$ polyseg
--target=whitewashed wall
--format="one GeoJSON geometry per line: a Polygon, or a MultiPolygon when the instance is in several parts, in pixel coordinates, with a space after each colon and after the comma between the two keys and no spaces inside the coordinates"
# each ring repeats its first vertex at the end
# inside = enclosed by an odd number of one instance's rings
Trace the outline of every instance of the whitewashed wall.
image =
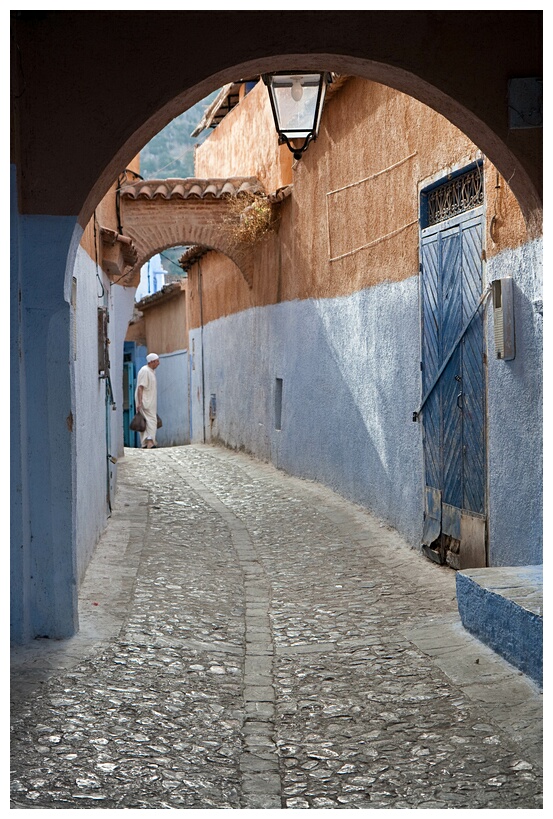
{"type": "Polygon", "coordinates": [[[494,566],[539,565],[543,560],[543,473],[542,469],[543,443],[543,335],[542,240],[525,247],[503,252],[487,264],[488,281],[509,276],[513,278],[514,296],[516,358],[511,361],[495,360],[493,354],[493,321],[488,310],[488,406],[489,512],[490,523],[489,536],[490,563],[494,566]]]}
{"type": "MultiPolygon", "coordinates": [[[[243,447],[260,459],[268,460],[289,473],[322,482],[349,499],[364,505],[415,543],[420,539],[423,511],[421,430],[411,419],[420,398],[418,276],[404,282],[377,286],[344,298],[287,302],[264,308],[256,308],[211,323],[204,328],[206,440],[219,440],[233,448],[243,447]],[[282,429],[275,429],[275,379],[282,379],[282,429]],[[216,395],[217,415],[212,425],[209,419],[210,395],[216,395]]],[[[202,410],[201,329],[190,335],[195,351],[191,390],[193,441],[202,440],[202,410]]]]}
{"type": "Polygon", "coordinates": [[[158,394],[158,413],[162,419],[163,425],[157,432],[156,439],[158,446],[162,447],[184,445],[190,442],[189,403],[188,350],[181,350],[173,353],[160,355],[160,364],[156,370],[156,374],[158,394]]]}
{"type": "Polygon", "coordinates": [[[77,286],[76,310],[74,318],[76,322],[76,356],[74,352],[76,455],[76,545],[78,580],[82,579],[95,545],[105,527],[109,513],[108,490],[113,499],[116,483],[116,465],[108,461],[108,453],[117,458],[123,454],[122,364],[124,336],[132,313],[134,294],[134,288],[110,287],[109,281],[85,252],[79,247],[73,273],[77,286]],[[106,408],[106,380],[98,377],[98,347],[97,308],[103,306],[108,308],[109,324],[111,377],[116,409],[106,408]]]}
{"type": "MultiPolygon", "coordinates": [[[[191,368],[191,425],[193,442],[205,440],[243,449],[291,474],[320,481],[348,499],[357,502],[397,529],[415,548],[420,546],[423,517],[423,490],[424,479],[421,426],[411,420],[420,400],[420,323],[418,275],[400,284],[383,284],[340,299],[294,301],[245,311],[213,322],[190,334],[191,368]],[[275,428],[276,379],[282,379],[281,430],[275,428]],[[210,396],[215,396],[216,417],[209,419],[210,396]]],[[[488,437],[489,552],[491,565],[528,565],[542,562],[542,373],[541,242],[500,255],[488,264],[487,279],[513,275],[515,283],[515,318],[517,353],[514,362],[494,361],[492,310],[487,304],[488,392],[487,401],[488,437]]]]}

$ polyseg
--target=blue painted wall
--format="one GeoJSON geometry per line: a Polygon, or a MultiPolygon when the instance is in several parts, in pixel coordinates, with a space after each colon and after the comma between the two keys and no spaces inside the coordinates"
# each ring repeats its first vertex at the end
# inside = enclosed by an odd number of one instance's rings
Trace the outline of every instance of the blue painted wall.
{"type": "Polygon", "coordinates": [[[122,287],[117,285],[112,285],[110,289],[110,324],[109,328],[110,340],[110,362],[112,375],[111,379],[116,402],[116,410],[111,412],[111,450],[113,455],[118,458],[124,455],[123,400],[123,376],[124,344],[128,326],[133,314],[135,288],[122,287]]]}
{"type": "Polygon", "coordinates": [[[521,567],[475,569],[457,572],[456,579],[458,608],[464,627],[479,639],[541,685],[543,680],[543,566],[525,566],[521,567]]]}
{"type": "Polygon", "coordinates": [[[57,639],[71,636],[78,627],[77,588],[109,513],[107,487],[115,488],[116,465],[107,466],[107,439],[115,456],[123,451],[122,408],[122,372],[123,340],[134,303],[134,288],[112,288],[79,245],[83,232],[73,217],[18,216],[14,172],[12,168],[11,269],[10,317],[11,321],[11,552],[10,637],[14,643],[24,643],[39,635],[57,639]],[[110,308],[110,353],[116,410],[108,412],[106,433],[105,382],[98,378],[97,337],[97,307],[102,303],[110,308]],[[75,311],[73,278],[78,282],[75,311]]]}
{"type": "Polygon", "coordinates": [[[11,640],[22,643],[41,633],[59,639],[74,633],[77,621],[77,573],[74,547],[76,525],[73,405],[74,395],[71,361],[71,279],[70,270],[82,232],[73,217],[18,216],[17,209],[15,174],[12,170],[12,249],[11,253],[12,383],[16,382],[12,400],[11,501],[11,640]]]}
{"type": "Polygon", "coordinates": [[[160,447],[189,444],[189,406],[188,383],[188,353],[186,349],[172,353],[160,355],[160,364],[156,370],[158,393],[158,413],[162,419],[164,425],[157,431],[156,442],[160,447]]]}
{"type": "Polygon", "coordinates": [[[137,376],[139,371],[146,363],[146,357],[148,353],[147,347],[142,345],[137,344],[135,347],[134,359],[136,371],[137,376]]]}
{"type": "MultiPolygon", "coordinates": [[[[294,301],[246,311],[208,324],[204,329],[205,428],[207,440],[219,440],[234,448],[243,447],[257,457],[271,462],[291,474],[323,482],[347,498],[363,505],[403,533],[410,542],[419,540],[423,518],[421,428],[410,420],[420,398],[418,276],[398,284],[385,284],[339,299],[294,301]],[[282,429],[275,429],[275,379],[282,379],[282,429]],[[216,419],[209,421],[210,395],[216,395],[216,419]]],[[[202,345],[200,329],[190,334],[193,353],[191,392],[193,441],[202,441],[202,345]]]]}
{"type": "Polygon", "coordinates": [[[109,282],[101,275],[98,279],[95,264],[83,250],[79,247],[73,273],[77,281],[76,315],[77,327],[76,355],[74,361],[75,384],[76,486],[76,507],[77,521],[76,542],[78,578],[82,578],[96,542],[105,527],[108,512],[107,501],[107,474],[105,412],[105,381],[98,378],[98,351],[97,307],[109,304],[109,282]]]}
{"type": "MultiPolygon", "coordinates": [[[[420,547],[424,507],[422,493],[424,480],[421,427],[410,419],[420,400],[420,324],[418,275],[402,283],[379,285],[344,298],[297,301],[252,309],[213,322],[190,333],[191,440],[217,441],[233,448],[242,448],[294,475],[320,481],[350,500],[359,503],[395,528],[416,548],[420,547]],[[282,380],[282,429],[275,429],[276,378],[282,380]],[[212,395],[216,404],[215,419],[208,416],[212,395]]],[[[487,280],[512,275],[515,282],[515,325],[517,352],[514,362],[500,361],[493,358],[493,326],[491,304],[487,303],[488,393],[487,399],[488,443],[489,547],[491,566],[535,565],[542,562],[542,383],[541,241],[494,258],[487,266],[487,280]]]]}
{"type": "Polygon", "coordinates": [[[117,466],[108,460],[108,451],[115,458],[121,457],[124,451],[123,432],[123,391],[122,376],[124,337],[132,314],[134,299],[134,288],[111,286],[109,280],[84,251],[79,247],[72,273],[77,283],[76,316],[77,323],[76,352],[73,362],[75,377],[76,488],[77,494],[76,551],[78,580],[81,581],[95,546],[106,524],[115,491],[117,466]],[[115,404],[109,403],[106,411],[106,380],[98,377],[97,307],[106,307],[109,315],[108,329],[110,341],[109,349],[111,381],[115,404]],[[106,423],[110,426],[106,435],[106,423]]]}
{"type": "Polygon", "coordinates": [[[543,474],[542,470],[543,424],[542,410],[543,390],[542,240],[524,247],[506,251],[491,260],[487,267],[488,281],[511,275],[514,285],[516,356],[513,361],[495,360],[493,354],[493,319],[488,309],[488,384],[489,538],[490,566],[519,566],[540,564],[543,560],[543,474]]]}
{"type": "Polygon", "coordinates": [[[25,608],[27,590],[24,586],[23,578],[29,576],[29,560],[30,556],[28,526],[28,488],[23,486],[23,470],[22,457],[24,449],[24,429],[22,407],[23,374],[20,370],[19,352],[21,341],[21,332],[18,295],[20,286],[19,229],[19,219],[17,211],[16,169],[11,165],[10,262],[11,285],[10,292],[10,495],[10,615],[12,637],[21,642],[29,631],[29,616],[25,608]]]}

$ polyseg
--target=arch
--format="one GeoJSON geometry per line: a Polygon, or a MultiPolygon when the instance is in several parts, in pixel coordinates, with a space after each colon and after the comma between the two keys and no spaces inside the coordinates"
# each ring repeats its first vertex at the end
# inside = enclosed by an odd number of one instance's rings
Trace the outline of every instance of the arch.
{"type": "Polygon", "coordinates": [[[125,280],[132,281],[136,279],[142,266],[155,252],[168,247],[180,245],[197,245],[220,251],[229,257],[240,269],[248,285],[252,286],[253,260],[251,248],[237,245],[227,227],[238,218],[229,204],[230,200],[242,194],[264,194],[263,188],[255,178],[224,179],[150,180],[133,182],[122,187],[120,193],[121,217],[125,232],[136,249],[137,257],[133,267],[128,273],[125,280]]]}
{"type": "Polygon", "coordinates": [[[131,160],[162,127],[215,89],[245,74],[257,74],[277,69],[310,67],[354,75],[396,88],[433,108],[462,130],[489,158],[511,186],[525,216],[530,236],[541,233],[542,197],[542,131],[538,128],[508,131],[507,89],[509,78],[542,76],[542,13],[533,11],[433,12],[148,11],[12,11],[12,161],[15,179],[12,198],[16,239],[12,255],[12,311],[18,339],[12,350],[12,370],[19,373],[14,435],[17,446],[18,518],[13,547],[23,565],[13,596],[16,640],[43,634],[66,637],[76,626],[74,553],[75,503],[71,441],[72,415],[70,304],[64,281],[71,259],[71,239],[87,226],[95,208],[131,160]]]}
{"type": "Polygon", "coordinates": [[[542,218],[542,135],[540,127],[508,131],[508,79],[542,75],[542,15],[541,11],[465,12],[404,11],[326,12],[235,11],[221,12],[68,12],[16,12],[17,62],[14,73],[24,91],[16,99],[20,134],[19,157],[20,202],[25,213],[76,214],[84,226],[122,167],[167,123],[215,89],[243,74],[256,74],[275,69],[309,67],[354,75],[388,85],[414,97],[442,114],[476,143],[509,182],[525,216],[530,235],[540,233],[542,218]],[[150,60],[137,59],[137,43],[147,42],[149,55],[164,54],[152,73],[150,60]],[[187,54],[185,66],[182,59],[183,47],[187,54]]]}

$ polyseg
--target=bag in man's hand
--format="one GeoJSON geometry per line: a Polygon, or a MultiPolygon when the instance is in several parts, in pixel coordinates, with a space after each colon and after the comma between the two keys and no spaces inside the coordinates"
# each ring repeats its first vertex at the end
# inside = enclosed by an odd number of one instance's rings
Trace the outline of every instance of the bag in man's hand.
{"type": "Polygon", "coordinates": [[[137,412],[132,419],[129,426],[131,430],[138,432],[144,432],[146,429],[146,421],[143,415],[139,412],[137,412]]]}
{"type": "Polygon", "coordinates": [[[157,416],[157,427],[158,429],[162,427],[162,420],[158,414],[157,416]]]}

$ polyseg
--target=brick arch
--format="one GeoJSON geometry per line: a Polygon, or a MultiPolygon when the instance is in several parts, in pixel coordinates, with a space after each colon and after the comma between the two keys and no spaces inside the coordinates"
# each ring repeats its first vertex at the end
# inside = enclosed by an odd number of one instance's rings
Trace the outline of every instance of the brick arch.
{"type": "Polygon", "coordinates": [[[229,257],[240,269],[248,285],[252,287],[253,263],[251,248],[238,245],[232,239],[231,227],[238,219],[229,201],[243,193],[263,195],[265,191],[256,179],[248,177],[228,179],[194,179],[142,180],[122,186],[120,193],[121,222],[124,234],[132,241],[138,255],[133,267],[125,276],[125,284],[133,284],[138,280],[142,265],[157,252],[172,246],[185,245],[196,245],[219,251],[229,257]]]}

